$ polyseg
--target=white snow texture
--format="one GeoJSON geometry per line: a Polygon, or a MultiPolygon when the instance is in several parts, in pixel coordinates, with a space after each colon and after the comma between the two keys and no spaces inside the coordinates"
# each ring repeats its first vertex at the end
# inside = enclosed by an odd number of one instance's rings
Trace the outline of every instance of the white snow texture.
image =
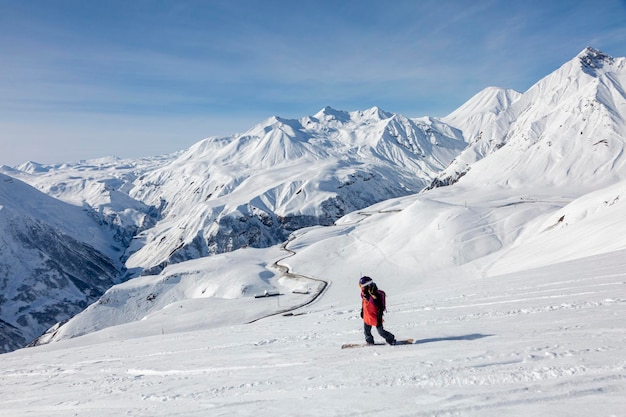
{"type": "Polygon", "coordinates": [[[626,409],[626,255],[626,58],[614,58],[590,47],[523,93],[492,87],[484,90],[444,119],[411,119],[375,108],[357,113],[327,109],[298,121],[273,118],[243,134],[227,138],[209,138],[176,155],[133,161],[106,159],[52,167],[31,163],[1,170],[0,225],[26,214],[99,251],[121,274],[125,267],[132,278],[117,284],[65,324],[53,328],[37,342],[41,345],[0,355],[0,407],[2,416],[481,416],[623,416],[626,409]],[[340,350],[342,343],[363,341],[358,280],[368,274],[388,294],[385,327],[399,338],[415,338],[415,344],[340,350]],[[114,240],[110,227],[95,228],[81,207],[87,207],[135,237],[122,233],[114,240]],[[235,226],[247,222],[259,234],[238,245],[234,235],[249,230],[235,226]],[[299,215],[301,224],[287,231],[273,226],[299,215]],[[231,247],[220,237],[229,226],[231,247]],[[40,205],[54,208],[42,219],[40,205]]]}

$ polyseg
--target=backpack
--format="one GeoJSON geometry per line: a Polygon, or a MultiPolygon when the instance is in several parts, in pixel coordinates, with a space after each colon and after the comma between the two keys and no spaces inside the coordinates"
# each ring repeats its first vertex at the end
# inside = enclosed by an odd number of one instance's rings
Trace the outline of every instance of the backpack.
{"type": "Polygon", "coordinates": [[[386,293],[382,290],[379,289],[378,291],[383,311],[386,311],[386,293]]]}

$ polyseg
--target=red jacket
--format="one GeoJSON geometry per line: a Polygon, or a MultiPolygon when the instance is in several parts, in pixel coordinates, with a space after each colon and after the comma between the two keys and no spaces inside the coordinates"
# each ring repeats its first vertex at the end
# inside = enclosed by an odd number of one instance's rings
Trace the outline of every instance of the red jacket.
{"type": "Polygon", "coordinates": [[[383,321],[382,317],[383,315],[383,310],[382,301],[380,297],[374,298],[374,296],[368,294],[364,294],[362,291],[361,295],[362,299],[362,317],[364,321],[367,325],[373,326],[377,326],[382,325],[383,321]]]}

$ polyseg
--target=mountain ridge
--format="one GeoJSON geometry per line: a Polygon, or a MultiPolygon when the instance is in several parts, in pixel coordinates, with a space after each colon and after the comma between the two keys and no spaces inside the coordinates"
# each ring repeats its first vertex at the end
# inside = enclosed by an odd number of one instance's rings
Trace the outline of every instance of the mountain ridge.
{"type": "MultiPolygon", "coordinates": [[[[597,178],[598,186],[604,186],[626,176],[626,164],[621,156],[624,150],[626,129],[622,110],[626,105],[626,97],[624,93],[626,85],[626,58],[612,58],[592,48],[585,48],[581,53],[533,85],[525,92],[500,109],[492,118],[482,120],[472,128],[480,134],[438,177],[429,188],[453,183],[473,175],[470,170],[487,165],[498,168],[499,172],[491,171],[489,183],[498,183],[498,178],[504,178],[501,185],[507,181],[520,181],[509,177],[534,178],[530,173],[518,171],[519,166],[542,174],[549,165],[552,175],[546,177],[562,183],[574,183],[585,177],[597,178]],[[576,156],[586,154],[593,156],[594,164],[589,164],[576,156]],[[615,178],[603,177],[607,169],[615,173],[615,178]],[[547,152],[532,153],[542,147],[547,148],[547,152]],[[606,168],[618,164],[617,169],[606,168]],[[543,161],[537,161],[537,156],[542,157],[543,161]],[[502,175],[503,168],[508,174],[502,175]],[[573,170],[577,175],[570,175],[573,170]]],[[[480,100],[481,93],[469,102],[480,100]]],[[[547,178],[539,176],[537,180],[542,181],[547,178]]]]}
{"type": "Polygon", "coordinates": [[[299,228],[318,224],[329,225],[344,214],[386,199],[417,192],[467,144],[457,137],[446,136],[453,131],[440,132],[424,121],[415,121],[374,108],[361,112],[338,112],[327,106],[315,115],[296,120],[289,120],[272,117],[243,133],[227,138],[209,138],[196,144],[169,165],[144,176],[130,193],[132,197],[154,206],[165,200],[161,224],[143,234],[140,248],[129,255],[130,268],[146,268],[151,274],[169,263],[250,246],[263,247],[283,242],[290,232],[299,228]],[[188,218],[189,201],[203,212],[188,218]]]}
{"type": "MultiPolygon", "coordinates": [[[[426,259],[434,244],[444,235],[452,242],[438,248],[450,258],[418,266],[429,272],[452,265],[472,264],[522,243],[518,234],[488,224],[494,214],[518,205],[529,209],[505,218],[521,230],[530,215],[545,228],[564,225],[557,220],[573,211],[556,212],[586,194],[620,183],[626,176],[624,161],[624,58],[611,58],[589,47],[523,93],[492,87],[483,90],[446,118],[409,118],[373,107],[362,111],[348,112],[326,107],[314,115],[295,120],[272,116],[242,134],[206,139],[177,154],[139,161],[103,161],[56,167],[27,164],[25,171],[2,169],[40,188],[113,222],[126,251],[119,257],[128,271],[125,279],[143,274],[153,290],[152,281],[171,282],[171,271],[180,271],[197,258],[256,248],[272,247],[300,235],[299,231],[306,227],[336,225],[338,229],[315,229],[307,237],[320,236],[320,247],[334,241],[328,237],[339,232],[337,249],[368,240],[366,229],[381,243],[393,238],[380,231],[403,233],[390,219],[377,224],[373,221],[384,215],[402,225],[420,225],[414,236],[389,244],[398,252],[386,256],[394,261],[387,272],[405,274],[399,254],[411,259],[418,253],[426,259]],[[473,193],[508,192],[507,198],[474,208],[473,193]],[[449,203],[452,194],[466,195],[466,206],[449,203]],[[446,233],[446,223],[465,232],[462,238],[446,233]],[[489,226],[490,233],[477,233],[484,229],[465,226],[475,224],[489,226]],[[83,173],[71,181],[64,172],[83,173]],[[442,214],[423,217],[437,209],[442,214]]],[[[383,260],[376,254],[365,260],[358,254],[346,254],[346,259],[375,272],[383,260]]],[[[223,290],[248,297],[257,284],[244,283],[241,288],[223,290]]],[[[256,274],[267,284],[266,270],[256,274]]],[[[207,293],[194,288],[192,298],[207,293]]],[[[152,298],[141,289],[139,299],[152,298]]],[[[71,335],[71,325],[61,332],[71,335]]],[[[528,227],[527,236],[538,231],[528,227]]],[[[302,239],[293,244],[304,248],[302,239]]],[[[606,198],[620,198],[611,192],[606,198]]]]}

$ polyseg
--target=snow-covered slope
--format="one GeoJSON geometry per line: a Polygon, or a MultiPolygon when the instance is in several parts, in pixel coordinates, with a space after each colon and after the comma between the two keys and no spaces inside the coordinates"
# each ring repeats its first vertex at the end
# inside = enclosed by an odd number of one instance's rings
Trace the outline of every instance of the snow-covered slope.
{"type": "Polygon", "coordinates": [[[383,203],[340,220],[336,226],[301,229],[287,246],[297,254],[284,260],[296,272],[328,279],[330,283],[319,300],[288,315],[275,315],[262,320],[254,320],[284,307],[283,296],[256,299],[203,297],[199,289],[224,286],[220,291],[241,286],[241,280],[230,285],[224,275],[258,281],[265,272],[269,285],[275,278],[264,271],[268,261],[280,256],[278,249],[241,250],[208,258],[211,265],[190,261],[169,266],[159,277],[143,277],[109,292],[94,319],[104,319],[116,310],[142,319],[79,337],[5,355],[0,368],[0,399],[8,416],[90,415],[115,416],[124,413],[140,416],[254,415],[342,416],[347,415],[488,416],[565,415],[575,417],[620,415],[626,404],[626,329],[623,318],[626,313],[626,246],[624,219],[624,183],[575,201],[530,199],[521,201],[476,190],[467,193],[458,185],[383,203]],[[400,337],[414,337],[416,345],[340,350],[342,343],[362,341],[358,277],[368,272],[387,293],[386,328],[400,337]],[[168,305],[160,310],[144,310],[151,303],[158,303],[161,296],[168,305]],[[468,258],[494,249],[492,257],[468,258]],[[536,245],[538,255],[528,256],[527,248],[536,245]],[[503,240],[507,250],[497,250],[497,240],[503,240]],[[505,269],[519,272],[499,276],[505,269]]]}
{"type": "MultiPolygon", "coordinates": [[[[570,165],[573,174],[559,182],[548,175],[562,167],[548,167],[550,172],[527,170],[526,165],[533,166],[534,160],[514,169],[507,169],[508,159],[501,160],[503,154],[500,150],[481,160],[476,166],[487,166],[484,170],[478,169],[455,185],[397,199],[390,199],[344,216],[332,226],[293,232],[289,247],[298,253],[285,261],[289,265],[296,263],[304,275],[327,280],[329,263],[320,259],[328,260],[338,253],[343,255],[332,264],[333,277],[354,274],[354,265],[358,265],[360,273],[400,276],[439,274],[451,268],[461,268],[483,276],[512,272],[626,248],[626,223],[614,222],[623,213],[626,194],[621,165],[616,163],[605,175],[579,175],[575,167],[591,150],[574,146],[557,163],[563,166],[570,165]],[[599,238],[563,245],[581,234],[602,235],[610,226],[618,237],[606,242],[599,238]],[[508,254],[524,261],[512,262],[508,254]],[[497,170],[501,171],[496,179],[493,174],[497,170]],[[488,165],[491,160],[495,168],[488,165]]],[[[88,329],[97,330],[112,324],[102,319],[101,307],[96,306],[68,324],[58,338],[84,333],[88,329]]],[[[228,291],[229,283],[220,280],[219,275],[206,274],[202,285],[220,288],[221,293],[228,291]]],[[[554,157],[553,146],[546,146],[533,153],[535,160],[554,157]]],[[[156,275],[145,282],[165,282],[171,274],[166,270],[163,275],[156,275]]],[[[153,311],[154,303],[147,303],[139,309],[141,317],[153,311]]],[[[487,106],[466,106],[467,117],[471,117],[470,107],[482,114],[487,106]]],[[[557,119],[559,111],[569,112],[568,105],[564,110],[558,108],[549,114],[557,119]]],[[[587,75],[581,68],[573,72],[584,79],[587,75]]],[[[186,292],[179,300],[198,298],[186,292]]],[[[133,321],[135,316],[129,314],[122,322],[133,321]]],[[[498,94],[492,94],[487,103],[493,103],[498,94]]],[[[399,291],[406,287],[406,282],[400,280],[399,291]]],[[[152,286],[139,296],[146,298],[152,286]]],[[[236,292],[238,297],[246,297],[245,291],[236,292]]],[[[621,129],[620,123],[610,126],[616,130],[621,129]]],[[[554,134],[554,141],[566,139],[554,134]]],[[[543,97],[552,97],[544,91],[543,97]]]]}
{"type": "MultiPolygon", "coordinates": [[[[330,225],[293,230],[286,244],[262,249],[247,248],[188,261],[192,246],[162,269],[111,288],[95,303],[41,340],[52,343],[4,355],[0,371],[0,402],[6,415],[164,416],[169,415],[308,415],[527,416],[531,415],[618,416],[626,407],[626,328],[623,318],[626,313],[626,185],[621,150],[626,112],[619,90],[624,76],[623,61],[589,49],[520,96],[495,90],[450,117],[457,131],[434,119],[420,119],[421,132],[441,132],[456,145],[458,132],[484,132],[472,141],[474,156],[468,173],[452,185],[387,200],[346,213],[330,225]],[[385,326],[399,337],[415,337],[417,345],[340,350],[341,343],[362,341],[358,278],[367,273],[388,293],[385,326]],[[606,143],[590,144],[590,136],[606,138],[606,143]],[[476,128],[469,118],[493,127],[476,128]],[[495,133],[509,123],[503,137],[495,133]],[[478,146],[482,140],[499,146],[478,146]]],[[[375,110],[347,113],[326,109],[314,117],[292,122],[274,118],[241,136],[203,141],[164,167],[140,176],[128,195],[150,207],[159,207],[163,220],[137,238],[129,262],[147,266],[164,257],[157,244],[151,247],[158,257],[142,252],[140,242],[167,241],[170,234],[185,248],[185,230],[205,230],[210,218],[205,212],[224,205],[220,213],[249,212],[270,223],[275,217],[259,215],[267,209],[279,217],[297,209],[302,215],[321,216],[325,196],[351,189],[363,193],[367,184],[389,173],[385,160],[405,161],[409,167],[393,174],[395,181],[409,181],[411,169],[419,181],[422,165],[453,148],[409,140],[402,127],[417,123],[375,110]],[[296,199],[305,193],[314,205],[303,205],[296,199]],[[315,172],[305,171],[303,161],[316,167],[315,172]]]]}
{"type": "MultiPolygon", "coordinates": [[[[142,282],[112,289],[107,300],[115,299],[117,308],[132,302],[138,312],[105,320],[106,302],[91,308],[53,337],[64,338],[145,317],[167,306],[155,301],[154,294],[178,294],[168,301],[202,298],[207,294],[227,294],[244,299],[252,294],[249,288],[259,288],[255,272],[231,288],[230,281],[208,272],[192,273],[193,290],[164,290],[160,285],[178,280],[187,266],[194,271],[221,267],[204,267],[185,261],[244,247],[266,247],[280,242],[303,227],[316,224],[329,225],[348,212],[334,227],[306,230],[306,236],[292,241],[293,247],[306,246],[305,252],[324,248],[317,259],[328,259],[328,250],[346,254],[334,268],[340,270],[342,262],[358,264],[363,272],[381,269],[392,274],[431,273],[461,266],[488,276],[492,271],[516,271],[514,264],[498,260],[510,251],[534,253],[545,238],[554,245],[564,224],[571,224],[574,201],[592,190],[600,193],[595,206],[620,199],[619,184],[624,172],[621,154],[624,106],[618,88],[624,73],[623,59],[614,59],[590,48],[521,95],[511,91],[489,88],[444,120],[455,126],[430,118],[412,120],[374,108],[361,112],[342,112],[327,107],[314,116],[292,121],[274,117],[238,136],[206,139],[160,166],[137,173],[120,187],[132,202],[143,202],[137,213],[152,212],[159,221],[136,236],[127,252],[127,267],[142,270],[148,275],[142,282]],[[431,190],[419,198],[414,196],[440,169],[467,145],[460,139],[460,132],[472,136],[470,148],[449,167],[450,171],[462,161],[472,161],[470,172],[454,187],[431,190]],[[570,133],[584,127],[589,136],[606,136],[606,152],[570,133]],[[376,250],[364,258],[359,245],[353,252],[354,240],[366,242],[376,250]],[[597,110],[585,110],[590,96],[603,97],[597,110]],[[183,262],[174,272],[165,266],[183,262]],[[132,288],[133,297],[124,295],[124,288],[132,288]],[[136,299],[149,300],[135,306],[136,299]],[[556,129],[555,120],[565,123],[556,129]],[[213,290],[197,292],[202,286],[213,290]],[[441,256],[429,256],[434,250],[441,256]]],[[[534,262],[543,266],[555,259],[566,260],[572,257],[553,250],[551,257],[532,256],[521,269],[534,262]]],[[[310,277],[326,279],[327,262],[317,262],[316,269],[306,271],[310,277]]],[[[623,247],[620,239],[593,254],[623,247]]],[[[264,281],[271,289],[284,290],[277,280],[264,281]]]]}
{"type": "MultiPolygon", "coordinates": [[[[466,146],[459,133],[437,120],[428,118],[413,120],[375,108],[350,113],[327,108],[314,115],[297,121],[272,117],[244,134],[204,140],[187,150],[175,154],[136,160],[109,158],[54,165],[45,165],[29,162],[17,167],[0,167],[1,172],[24,181],[41,191],[72,206],[49,199],[49,205],[61,207],[54,223],[80,243],[93,247],[111,259],[119,272],[123,261],[125,277],[160,271],[169,264],[246,247],[267,247],[284,241],[291,231],[307,226],[322,224],[328,225],[346,213],[386,199],[419,191],[466,146]],[[75,213],[99,224],[101,230],[93,235],[75,213]],[[102,242],[95,242],[103,233],[107,236],[102,242]]],[[[34,274],[44,276],[57,274],[57,267],[42,261],[36,264],[23,259],[27,273],[17,273],[14,266],[6,270],[5,280],[18,283],[34,274]]],[[[3,316],[8,327],[22,316],[17,313],[23,306],[11,295],[6,297],[3,316]]],[[[15,206],[37,204],[37,192],[13,194],[15,206]]],[[[15,265],[14,252],[30,258],[35,255],[20,249],[4,250],[1,263],[15,265]]],[[[74,308],[47,316],[47,326],[52,317],[61,322],[79,311],[74,308]]],[[[48,225],[48,212],[41,210],[26,217],[48,225]]],[[[65,303],[65,295],[53,293],[43,304],[65,303]]],[[[107,284],[88,294],[101,294],[112,282],[108,272],[101,277],[107,284]]],[[[26,341],[41,332],[41,326],[32,326],[26,341]]],[[[20,240],[13,232],[3,236],[8,241],[20,240]]],[[[10,347],[22,346],[25,340],[19,339],[10,347]]],[[[41,294],[37,292],[28,300],[33,301],[41,294]]],[[[94,263],[99,263],[99,254],[94,254],[94,263]]],[[[46,229],[37,239],[52,232],[46,229]]]]}
{"type": "Polygon", "coordinates": [[[158,168],[174,160],[179,153],[175,154],[131,160],[111,157],[68,163],[50,165],[28,162],[16,167],[0,166],[0,172],[26,182],[44,193],[68,203],[94,212],[95,216],[112,229],[121,245],[128,246],[132,238],[137,232],[153,225],[158,219],[158,210],[132,198],[128,194],[135,181],[147,172],[158,168]]]}
{"type": "Polygon", "coordinates": [[[0,351],[7,351],[24,346],[52,325],[77,313],[96,300],[104,291],[117,282],[122,265],[119,259],[123,251],[123,245],[118,245],[109,229],[101,224],[90,211],[64,203],[38,191],[16,179],[0,173],[0,321],[0,351]]]}
{"type": "MultiPolygon", "coordinates": [[[[492,130],[500,120],[499,115],[509,107],[523,95],[515,90],[493,87],[488,87],[477,94],[453,112],[442,119],[442,121],[461,130],[464,137],[468,143],[473,144],[477,142],[482,142],[483,130],[492,130]]],[[[506,123],[501,129],[505,130],[509,127],[506,123]]]]}
{"type": "Polygon", "coordinates": [[[319,224],[329,225],[344,214],[386,199],[418,192],[467,145],[456,131],[433,119],[412,120],[396,114],[387,113],[375,107],[366,111],[350,112],[338,111],[327,107],[315,115],[298,120],[289,120],[273,117],[243,134],[225,138],[209,138],[195,145],[170,164],[144,175],[130,192],[131,197],[161,209],[162,221],[141,233],[129,250],[128,267],[157,272],[169,264],[245,247],[266,247],[284,241],[292,230],[319,224]]]}
{"type": "MultiPolygon", "coordinates": [[[[580,185],[589,190],[607,185],[626,177],[624,150],[626,142],[626,58],[613,58],[592,48],[587,48],[573,59],[541,80],[517,98],[511,96],[510,102],[498,100],[490,117],[471,127],[470,132],[479,132],[474,142],[442,173],[432,186],[447,184],[476,175],[476,180],[500,186],[523,186],[531,188],[548,184],[581,193],[580,185]]],[[[468,117],[454,116],[456,112],[445,120],[464,130],[468,117]]],[[[482,102],[481,98],[489,94],[483,91],[475,101],[482,102]]],[[[462,107],[459,111],[463,116],[468,114],[462,107]]]]}

